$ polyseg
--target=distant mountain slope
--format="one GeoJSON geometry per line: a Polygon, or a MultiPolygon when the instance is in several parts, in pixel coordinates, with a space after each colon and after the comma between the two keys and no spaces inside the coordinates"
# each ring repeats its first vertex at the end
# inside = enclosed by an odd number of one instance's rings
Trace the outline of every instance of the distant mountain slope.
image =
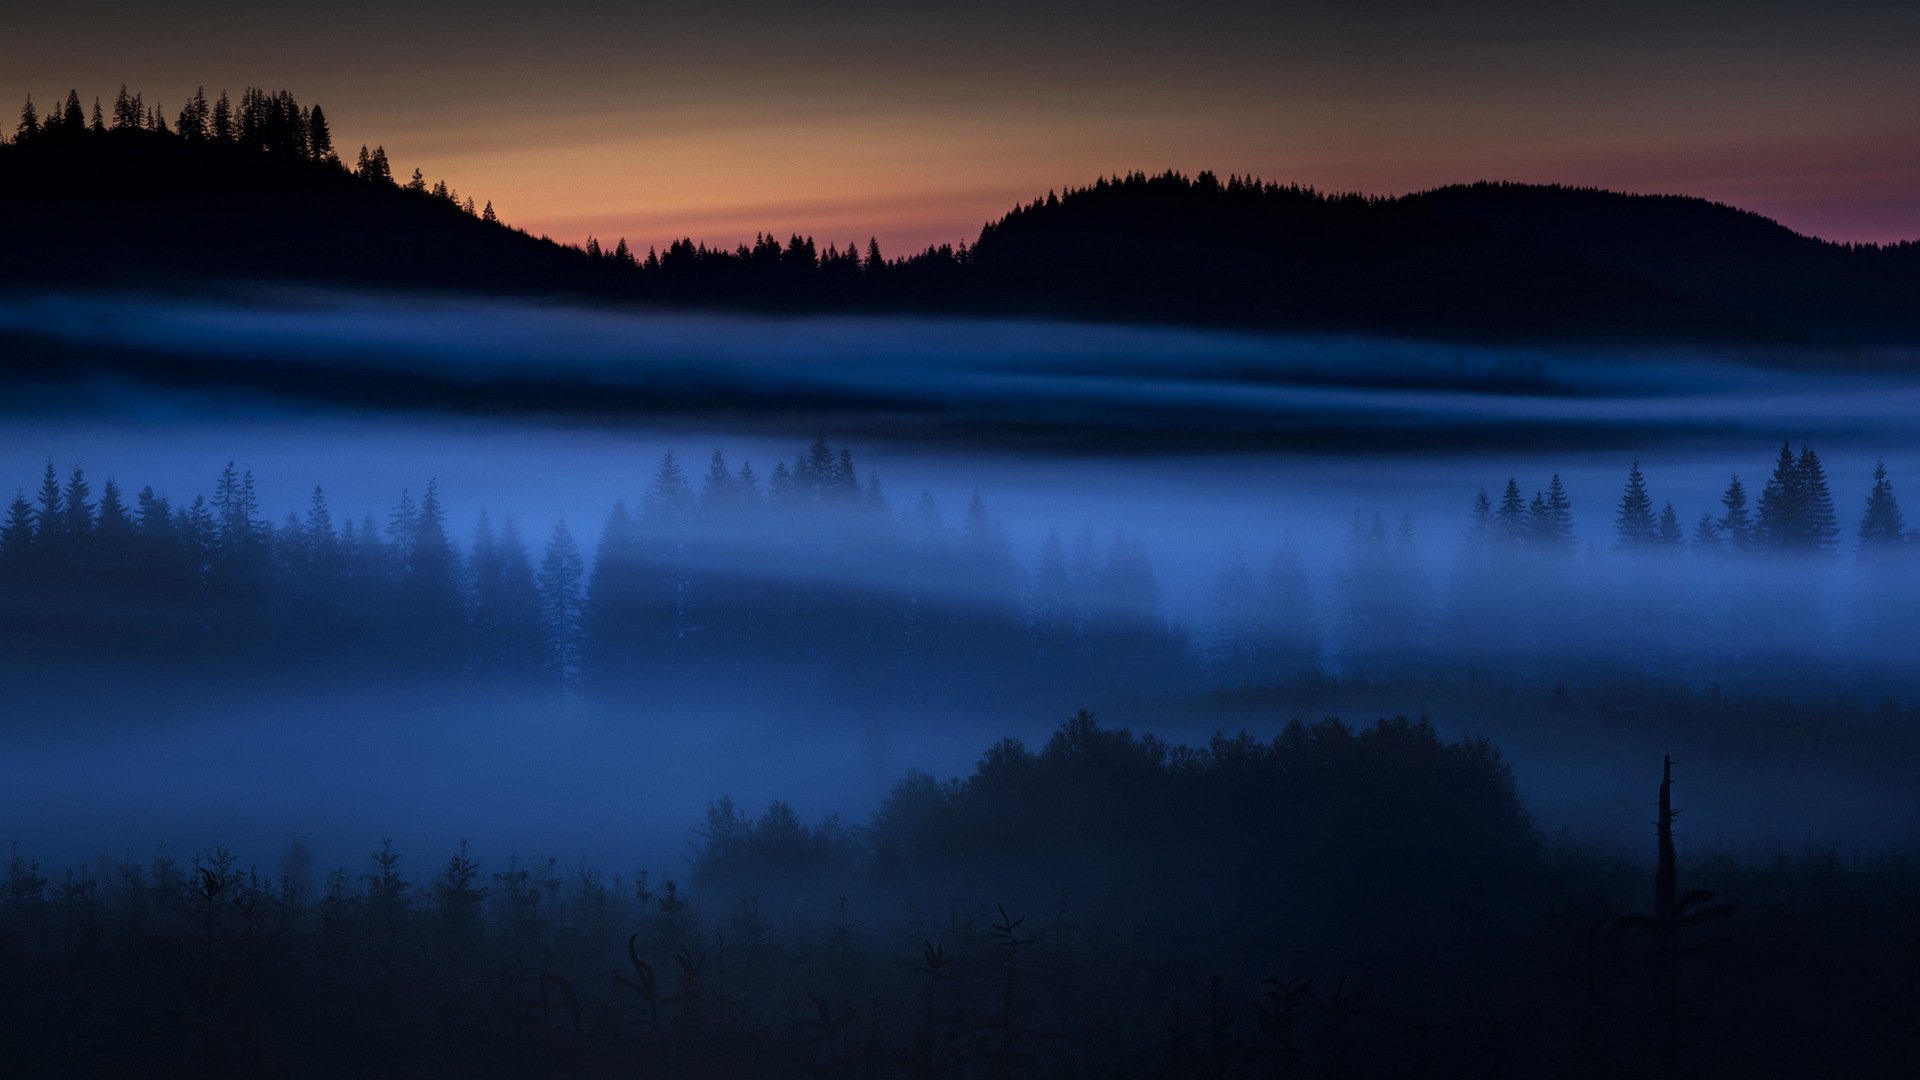
{"type": "Polygon", "coordinates": [[[1445,217],[1469,222],[1604,265],[1757,319],[1775,322],[1814,336],[1846,339],[1913,338],[1920,323],[1920,243],[1873,246],[1841,245],[1801,235],[1761,215],[1692,197],[1631,195],[1595,189],[1484,183],[1443,188],[1410,197],[1405,201],[1429,206],[1445,217]]]}
{"type": "Polygon", "coordinates": [[[1920,342],[1920,244],[1860,249],[1801,237],[1762,217],[1695,199],[1629,196],[1583,189],[1481,184],[1388,199],[1336,196],[1249,180],[1132,175],[1036,200],[985,226],[976,243],[891,260],[766,237],[754,246],[720,250],[678,241],[659,255],[570,248],[476,217],[448,199],[318,160],[151,130],[70,131],[0,148],[0,282],[50,287],[113,282],[161,286],[206,281],[337,284],[530,294],[794,311],[925,311],[1229,325],[1253,328],[1491,340],[1920,342]]]}
{"type": "Polygon", "coordinates": [[[1322,195],[1305,189],[1231,180],[1223,183],[1204,173],[1194,181],[1170,175],[1106,181],[1017,209],[984,229],[971,255],[982,290],[1002,304],[1081,313],[1140,312],[1205,322],[1254,323],[1313,329],[1482,337],[1545,337],[1770,339],[1783,336],[1785,329],[1673,291],[1628,272],[1407,200],[1322,195]]]}

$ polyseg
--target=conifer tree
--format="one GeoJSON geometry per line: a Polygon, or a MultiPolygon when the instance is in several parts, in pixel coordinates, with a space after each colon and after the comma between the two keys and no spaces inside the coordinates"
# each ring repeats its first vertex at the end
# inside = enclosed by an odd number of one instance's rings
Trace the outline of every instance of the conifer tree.
{"type": "Polygon", "coordinates": [[[1883,460],[1877,462],[1873,476],[1874,484],[1867,498],[1865,510],[1858,529],[1858,544],[1863,549],[1882,549],[1908,542],[1904,524],[1883,460]]]}
{"type": "Polygon", "coordinates": [[[30,94],[26,98],[20,114],[20,118],[16,130],[16,142],[29,142],[41,133],[42,128],[37,111],[30,94]]]}
{"type": "Polygon", "coordinates": [[[1659,539],[1659,531],[1641,470],[1636,460],[1631,467],[1626,486],[1615,519],[1619,545],[1624,548],[1637,548],[1651,545],[1659,539]]]}
{"type": "Polygon", "coordinates": [[[586,600],[583,584],[585,570],[581,552],[562,519],[557,522],[550,536],[537,580],[541,606],[541,622],[546,646],[545,653],[553,677],[563,685],[571,685],[580,678],[581,642],[586,600]]]}
{"type": "Polygon", "coordinates": [[[1788,442],[1783,442],[1774,471],[1764,488],[1759,502],[1756,529],[1760,541],[1774,550],[1790,550],[1799,546],[1804,531],[1805,503],[1798,463],[1788,442]]]}
{"type": "Polygon", "coordinates": [[[1496,538],[1503,544],[1517,546],[1525,541],[1527,528],[1527,509],[1516,478],[1510,477],[1494,517],[1494,530],[1496,538]]]}
{"type": "Polygon", "coordinates": [[[1817,552],[1833,550],[1841,532],[1824,469],[1816,453],[1811,447],[1803,446],[1795,469],[1798,480],[1801,515],[1796,546],[1802,550],[1817,552]]]}
{"type": "Polygon", "coordinates": [[[70,474],[63,496],[64,512],[60,530],[70,543],[77,542],[89,535],[93,528],[93,504],[88,501],[91,495],[91,489],[82,468],[76,465],[70,474]]]}
{"type": "Polygon", "coordinates": [[[4,525],[0,525],[0,562],[10,566],[18,566],[33,543],[35,514],[32,505],[21,491],[17,491],[9,505],[4,525]]]}
{"type": "Polygon", "coordinates": [[[1717,550],[1722,544],[1719,526],[1709,511],[1703,511],[1697,522],[1691,538],[1691,545],[1698,550],[1717,550]]]}
{"type": "Polygon", "coordinates": [[[1684,536],[1677,512],[1669,499],[1664,505],[1660,516],[1658,528],[1658,539],[1661,544],[1671,547],[1677,547],[1683,543],[1684,536]]]}
{"type": "Polygon", "coordinates": [[[1757,541],[1756,529],[1747,509],[1747,496],[1738,474],[1733,474],[1728,486],[1720,501],[1726,513],[1718,520],[1719,531],[1724,534],[1726,542],[1735,551],[1745,550],[1754,546],[1757,541]]]}
{"type": "Polygon", "coordinates": [[[59,537],[65,524],[64,497],[57,473],[50,460],[45,467],[41,484],[37,494],[37,539],[43,542],[53,541],[59,537]]]}
{"type": "Polygon", "coordinates": [[[116,99],[113,112],[112,131],[135,130],[141,127],[141,111],[130,94],[126,85],[122,84],[116,99]]]}
{"type": "Polygon", "coordinates": [[[1492,541],[1495,530],[1492,501],[1483,487],[1477,492],[1469,526],[1466,532],[1466,538],[1470,545],[1476,548],[1483,547],[1492,541]]]}
{"type": "Polygon", "coordinates": [[[211,132],[214,139],[223,142],[231,142],[236,136],[233,115],[233,107],[227,92],[223,90],[218,100],[214,104],[211,116],[211,132]]]}
{"type": "Polygon", "coordinates": [[[314,161],[328,162],[337,160],[329,124],[322,108],[319,104],[314,104],[307,116],[308,135],[307,142],[309,154],[314,161]]]}
{"type": "Polygon", "coordinates": [[[1561,477],[1556,473],[1551,476],[1546,496],[1546,525],[1543,538],[1543,547],[1571,552],[1575,544],[1575,539],[1570,500],[1565,490],[1561,477]]]}

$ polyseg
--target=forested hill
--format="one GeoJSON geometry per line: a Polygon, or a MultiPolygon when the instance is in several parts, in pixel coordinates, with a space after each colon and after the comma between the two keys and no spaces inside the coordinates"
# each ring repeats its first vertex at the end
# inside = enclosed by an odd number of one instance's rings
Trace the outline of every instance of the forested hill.
{"type": "Polygon", "coordinates": [[[1701,297],[1757,320],[1774,322],[1826,340],[1920,340],[1920,241],[1878,246],[1837,244],[1802,235],[1756,213],[1692,197],[1624,194],[1596,189],[1483,183],[1442,188],[1410,198],[1447,216],[1622,270],[1680,293],[1701,297]]]}
{"type": "Polygon", "coordinates": [[[490,205],[389,165],[383,148],[335,153],[321,108],[300,106],[289,94],[248,90],[237,103],[198,96],[172,120],[123,93],[109,114],[72,96],[43,119],[30,107],[0,153],[0,280],[20,285],[224,281],[350,284],[537,294],[793,311],[923,311],[1125,320],[1454,338],[1631,341],[1811,341],[1854,344],[1920,341],[1920,245],[1843,246],[1803,237],[1759,216],[1691,198],[1630,196],[1570,188],[1482,184],[1383,200],[1206,174],[1115,177],[1033,201],[986,225],[975,241],[889,259],[870,241],[826,242],[767,234],[752,245],[716,249],[681,239],[658,251],[591,239],[582,250],[523,233],[496,219],[490,205]]]}

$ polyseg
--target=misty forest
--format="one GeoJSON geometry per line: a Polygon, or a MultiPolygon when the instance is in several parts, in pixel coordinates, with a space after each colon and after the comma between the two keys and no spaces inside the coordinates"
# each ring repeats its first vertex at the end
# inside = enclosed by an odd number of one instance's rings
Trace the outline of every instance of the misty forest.
{"type": "Polygon", "coordinates": [[[874,240],[557,244],[373,147],[336,151],[329,113],[286,92],[196,93],[174,111],[127,91],[31,101],[0,152],[0,746],[0,1076],[1318,1077],[1906,1077],[1920,1073],[1920,537],[1897,495],[1920,489],[1920,246],[1825,243],[1720,203],[1563,187],[1481,183],[1383,199],[1204,173],[1112,176],[1021,203],[970,241],[889,259],[874,240]]]}

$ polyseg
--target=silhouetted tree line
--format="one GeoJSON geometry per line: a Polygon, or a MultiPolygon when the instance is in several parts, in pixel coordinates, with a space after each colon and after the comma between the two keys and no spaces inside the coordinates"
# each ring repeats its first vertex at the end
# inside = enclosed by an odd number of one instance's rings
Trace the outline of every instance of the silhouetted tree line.
{"type": "Polygon", "coordinates": [[[44,117],[29,98],[12,140],[23,154],[0,154],[0,186],[63,219],[57,227],[10,226],[38,272],[87,276],[158,269],[235,276],[250,274],[554,292],[781,310],[914,310],[1195,322],[1474,337],[1910,340],[1915,330],[1909,297],[1920,284],[1920,245],[1835,245],[1799,236],[1755,216],[1695,199],[1645,199],[1577,189],[1478,184],[1395,198],[1372,198],[1205,172],[1117,175],[1036,199],[985,225],[976,239],[888,259],[874,239],[841,243],[770,231],[730,248],[681,239],[642,252],[624,239],[565,247],[516,233],[471,234],[413,203],[373,215],[365,191],[337,191],[290,172],[239,168],[220,148],[247,147],[275,160],[321,163],[377,185],[434,197],[492,225],[495,212],[416,171],[402,181],[380,145],[342,163],[324,110],[300,105],[290,93],[248,89],[237,102],[198,91],[174,117],[123,89],[109,116],[97,100],[90,118],[76,91],[44,117]],[[60,262],[59,242],[111,207],[114,190],[82,184],[49,162],[94,136],[112,136],[116,154],[90,153],[64,163],[80,171],[142,176],[171,214],[113,221],[117,260],[106,266],[60,262]],[[272,186],[275,245],[249,247],[221,221],[236,208],[226,180],[272,186]],[[413,257],[396,266],[349,255],[375,247],[408,249],[413,257]],[[181,198],[169,188],[176,173],[199,198],[181,198]],[[162,142],[189,150],[184,157],[159,152],[162,142]],[[1708,238],[1676,249],[1674,236],[1708,238]],[[20,177],[47,166],[58,175],[20,177]]]}
{"type": "Polygon", "coordinates": [[[734,469],[717,450],[696,485],[669,451],[633,511],[618,503],[607,518],[592,565],[563,521],[536,554],[511,520],[481,514],[464,549],[452,538],[435,482],[402,494],[385,518],[337,519],[318,486],[305,509],[273,525],[261,512],[252,476],[229,464],[208,496],[178,506],[147,487],[130,500],[110,478],[96,496],[82,467],[62,478],[49,462],[35,493],[17,492],[0,524],[0,588],[20,650],[71,657],[75,644],[186,671],[250,658],[295,667],[373,666],[612,689],[748,679],[756,686],[920,686],[969,694],[995,692],[1042,679],[1131,687],[1184,669],[1185,646],[1160,615],[1154,571],[1139,543],[1120,534],[1102,549],[1084,529],[1069,561],[1050,540],[1035,588],[979,496],[952,525],[928,493],[897,515],[874,477],[860,478],[850,453],[821,441],[762,480],[750,461],[734,469]]]}
{"type": "Polygon", "coordinates": [[[1699,683],[1759,677],[1784,682],[1840,667],[1898,677],[1905,664],[1889,644],[1920,629],[1920,593],[1911,571],[1920,564],[1920,536],[1906,530],[1885,465],[1878,465],[1854,535],[1857,557],[1847,566],[1834,561],[1842,531],[1823,466],[1813,448],[1783,445],[1773,473],[1752,508],[1739,476],[1732,476],[1717,513],[1703,513],[1689,537],[1671,500],[1656,508],[1645,474],[1633,463],[1612,519],[1613,541],[1580,543],[1570,499],[1558,474],[1530,499],[1511,477],[1498,501],[1479,491],[1444,588],[1422,562],[1409,519],[1390,532],[1382,519],[1355,513],[1342,563],[1331,576],[1325,638],[1314,636],[1316,606],[1283,546],[1262,595],[1237,550],[1219,573],[1201,635],[1215,677],[1229,686],[1285,683],[1288,674],[1323,666],[1360,679],[1435,677],[1471,671],[1554,680],[1624,674],[1672,677],[1699,683]]]}
{"type": "MultiPolygon", "coordinates": [[[[70,90],[62,107],[42,118],[29,94],[23,106],[10,143],[20,147],[57,146],[83,137],[134,132],[175,137],[186,143],[235,147],[284,158],[345,167],[335,148],[331,125],[322,105],[302,106],[289,90],[270,92],[258,87],[246,87],[236,104],[224,90],[212,101],[201,86],[168,124],[166,109],[121,86],[109,115],[96,97],[89,120],[77,90],[70,90]]],[[[490,201],[478,212],[471,197],[463,198],[442,180],[430,186],[417,168],[403,189],[440,198],[490,223],[499,223],[490,201]]],[[[362,147],[349,171],[356,177],[372,183],[398,185],[384,146],[362,147]]],[[[0,146],[9,142],[0,133],[0,146]]]]}
{"type": "Polygon", "coordinates": [[[71,659],[80,651],[187,671],[250,659],[286,667],[462,672],[503,681],[609,690],[733,684],[876,695],[901,686],[963,700],[1036,688],[1101,693],[1296,686],[1335,676],[1357,681],[1447,677],[1477,670],[1552,682],[1640,674],[1693,682],[1801,678],[1818,667],[1901,674],[1892,645],[1920,623],[1912,566],[1920,549],[1906,530],[1885,467],[1878,468],[1859,523],[1850,585],[1831,580],[1840,527],[1818,454],[1786,447],[1752,510],[1738,477],[1688,540],[1670,501],[1659,512],[1636,462],[1615,513],[1613,545],[1578,544],[1571,501],[1557,475],[1529,500],[1512,478],[1497,503],[1480,493],[1445,582],[1425,566],[1411,524],[1354,514],[1342,556],[1315,579],[1288,538],[1256,567],[1237,544],[1190,615],[1169,619],[1146,550],[1123,533],[1102,544],[1084,527],[1068,541],[1051,528],[1031,564],[1020,560],[978,494],[953,522],[927,492],[897,511],[874,475],[861,476],[850,452],[819,441],[766,476],[715,451],[697,478],[669,451],[638,500],[615,504],[589,554],[562,521],[536,550],[511,519],[480,514],[464,544],[452,535],[435,482],[402,493],[387,515],[339,519],[317,486],[304,510],[269,523],[248,475],[230,464],[209,496],[177,504],[148,487],[130,498],[110,478],[96,496],[83,468],[62,477],[49,462],[35,491],[18,490],[0,520],[0,599],[17,653],[71,659]],[[1837,650],[1826,646],[1824,603],[1845,615],[1837,650]]]}
{"type": "Polygon", "coordinates": [[[1671,762],[1662,778],[1652,863],[1536,835],[1496,751],[1482,743],[1444,743],[1423,723],[1293,725],[1271,743],[1224,735],[1193,749],[1101,727],[1083,713],[1035,752],[1003,742],[963,780],[909,775],[867,826],[806,825],[782,802],[753,821],[719,801],[698,833],[693,883],[472,852],[464,842],[435,863],[381,841],[360,866],[324,870],[301,840],[265,866],[222,847],[46,869],[16,845],[0,865],[0,1057],[9,1076],[139,1075],[786,1076],[1571,1076],[1907,1077],[1916,1061],[1917,868],[1910,858],[1845,859],[1830,850],[1704,853],[1675,843],[1671,762]]]}

